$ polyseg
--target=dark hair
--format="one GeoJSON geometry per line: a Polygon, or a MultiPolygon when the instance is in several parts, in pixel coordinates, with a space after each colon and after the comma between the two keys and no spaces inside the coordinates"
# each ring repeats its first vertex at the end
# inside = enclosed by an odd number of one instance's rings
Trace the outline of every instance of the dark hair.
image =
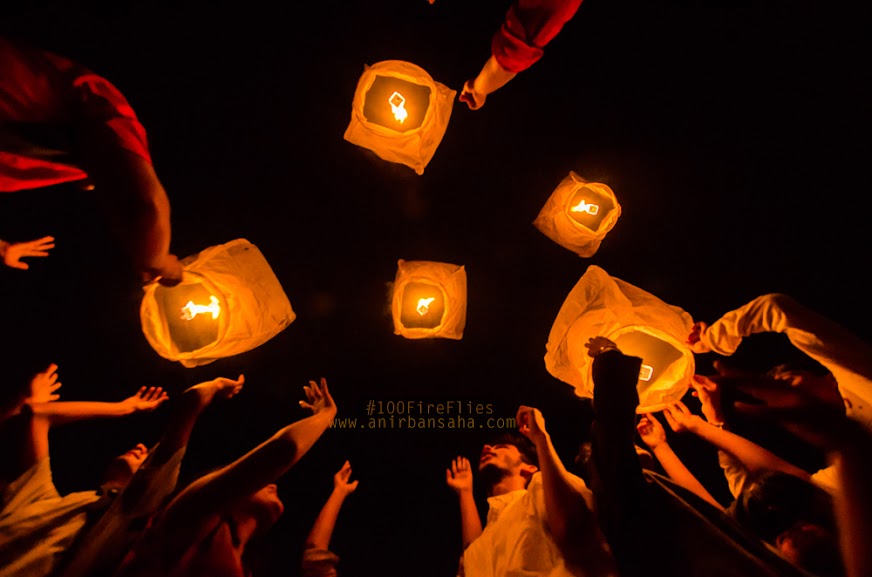
{"type": "Polygon", "coordinates": [[[813,526],[800,522],[787,530],[786,535],[793,543],[796,556],[792,561],[797,565],[810,572],[820,577],[842,577],[846,574],[838,539],[833,532],[817,526],[813,526]]]}
{"type": "Polygon", "coordinates": [[[727,511],[737,522],[763,541],[773,544],[779,535],[802,521],[818,525],[830,532],[835,531],[835,521],[832,498],[826,491],[807,481],[786,473],[774,471],[766,471],[745,488],[727,511]]]}
{"type": "Polygon", "coordinates": [[[504,444],[515,446],[519,450],[522,462],[539,467],[538,456],[535,445],[525,436],[518,431],[514,430],[508,430],[492,435],[487,438],[484,443],[489,445],[504,444]]]}

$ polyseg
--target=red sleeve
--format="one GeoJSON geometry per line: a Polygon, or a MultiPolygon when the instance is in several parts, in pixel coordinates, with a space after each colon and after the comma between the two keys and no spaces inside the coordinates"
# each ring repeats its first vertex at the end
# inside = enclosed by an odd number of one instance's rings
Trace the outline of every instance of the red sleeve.
{"type": "Polygon", "coordinates": [[[582,0],[515,0],[510,7],[500,29],[492,39],[492,54],[503,69],[516,73],[527,69],[542,57],[544,46],[553,39],[578,10],[582,0]]]}
{"type": "Polygon", "coordinates": [[[151,162],[145,130],[126,99],[114,85],[86,68],[58,55],[14,43],[0,37],[0,123],[9,126],[14,137],[0,140],[0,192],[37,188],[86,178],[86,174],[75,165],[77,157],[99,158],[102,151],[124,149],[151,162]],[[30,136],[43,135],[32,142],[30,136]]]}
{"type": "Polygon", "coordinates": [[[84,71],[73,80],[78,104],[78,123],[81,130],[91,136],[96,136],[96,145],[100,147],[121,148],[140,156],[151,164],[151,159],[145,129],[138,120],[132,108],[118,89],[104,78],[88,71],[84,71]]]}

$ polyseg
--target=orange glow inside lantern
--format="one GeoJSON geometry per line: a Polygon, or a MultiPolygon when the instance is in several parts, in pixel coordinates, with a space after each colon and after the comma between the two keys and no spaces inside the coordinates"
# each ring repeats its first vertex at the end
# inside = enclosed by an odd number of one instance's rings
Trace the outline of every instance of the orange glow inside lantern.
{"type": "Polygon", "coordinates": [[[442,324],[445,311],[445,296],[442,289],[438,285],[417,281],[413,281],[406,284],[403,288],[400,321],[404,328],[419,328],[430,329],[438,327],[442,324]]]}
{"type": "Polygon", "coordinates": [[[170,337],[180,352],[191,352],[207,346],[215,342],[219,335],[219,318],[223,309],[221,299],[201,284],[189,284],[175,287],[158,287],[155,291],[155,299],[163,315],[170,337]]]}
{"type": "Polygon", "coordinates": [[[365,97],[363,111],[365,119],[370,122],[398,132],[407,132],[420,127],[424,121],[429,105],[431,90],[428,86],[420,85],[403,79],[390,76],[376,75],[365,97]]]}
{"type": "Polygon", "coordinates": [[[566,206],[566,213],[572,221],[594,232],[598,231],[603,220],[615,206],[613,200],[607,196],[587,186],[583,186],[578,188],[572,196],[566,206]]]}
{"type": "Polygon", "coordinates": [[[637,384],[637,388],[640,398],[644,398],[648,389],[664,387],[660,377],[666,377],[671,374],[670,367],[684,358],[684,353],[668,342],[646,331],[635,330],[631,327],[620,330],[617,336],[611,338],[624,354],[641,358],[643,362],[637,384]]]}

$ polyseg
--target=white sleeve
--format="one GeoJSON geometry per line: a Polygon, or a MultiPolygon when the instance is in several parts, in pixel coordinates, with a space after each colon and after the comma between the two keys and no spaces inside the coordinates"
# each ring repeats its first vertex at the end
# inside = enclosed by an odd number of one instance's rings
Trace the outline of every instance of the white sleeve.
{"type": "Polygon", "coordinates": [[[702,343],[715,353],[727,356],[732,355],[741,343],[743,338],[758,333],[784,333],[795,347],[823,365],[832,373],[838,384],[840,392],[847,402],[849,414],[872,428],[872,346],[839,324],[802,305],[787,295],[775,293],[758,297],[745,305],[726,314],[712,325],[700,336],[702,343]]]}

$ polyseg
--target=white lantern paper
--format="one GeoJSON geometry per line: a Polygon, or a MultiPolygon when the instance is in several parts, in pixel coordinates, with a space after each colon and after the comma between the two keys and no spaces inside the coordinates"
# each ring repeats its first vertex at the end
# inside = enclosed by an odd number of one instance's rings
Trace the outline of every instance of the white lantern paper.
{"type": "Polygon", "coordinates": [[[357,86],[353,99],[351,119],[344,135],[345,140],[371,150],[384,160],[407,165],[421,175],[433,156],[445,133],[451,113],[456,92],[437,82],[423,69],[412,63],[395,60],[389,60],[366,66],[357,86]]]}
{"type": "Polygon", "coordinates": [[[248,351],[268,341],[294,321],[295,314],[287,297],[271,268],[258,248],[245,239],[238,239],[225,244],[208,248],[182,261],[184,270],[182,283],[174,287],[165,287],[153,282],[146,286],[140,312],[143,333],[151,346],[162,357],[190,368],[248,351]]]}
{"type": "Polygon", "coordinates": [[[607,185],[600,183],[589,183],[573,171],[560,183],[541,210],[533,224],[544,234],[559,244],[583,257],[589,257],[596,253],[603,239],[616,223],[621,213],[621,207],[613,191],[607,185]]]}
{"type": "Polygon", "coordinates": [[[693,353],[685,343],[694,322],[689,314],[677,307],[670,305],[641,289],[609,275],[602,268],[591,265],[566,298],[554,322],[547,342],[545,360],[546,368],[551,375],[573,386],[579,397],[594,398],[594,386],[591,376],[592,360],[585,345],[591,337],[603,336],[615,342],[621,351],[629,355],[641,357],[643,365],[637,386],[640,402],[637,413],[659,411],[667,404],[680,400],[687,391],[695,369],[693,353]]]}
{"type": "Polygon", "coordinates": [[[410,339],[435,338],[461,339],[466,322],[466,275],[464,266],[428,261],[405,261],[401,259],[398,263],[398,268],[393,286],[391,307],[395,333],[410,339]]]}

